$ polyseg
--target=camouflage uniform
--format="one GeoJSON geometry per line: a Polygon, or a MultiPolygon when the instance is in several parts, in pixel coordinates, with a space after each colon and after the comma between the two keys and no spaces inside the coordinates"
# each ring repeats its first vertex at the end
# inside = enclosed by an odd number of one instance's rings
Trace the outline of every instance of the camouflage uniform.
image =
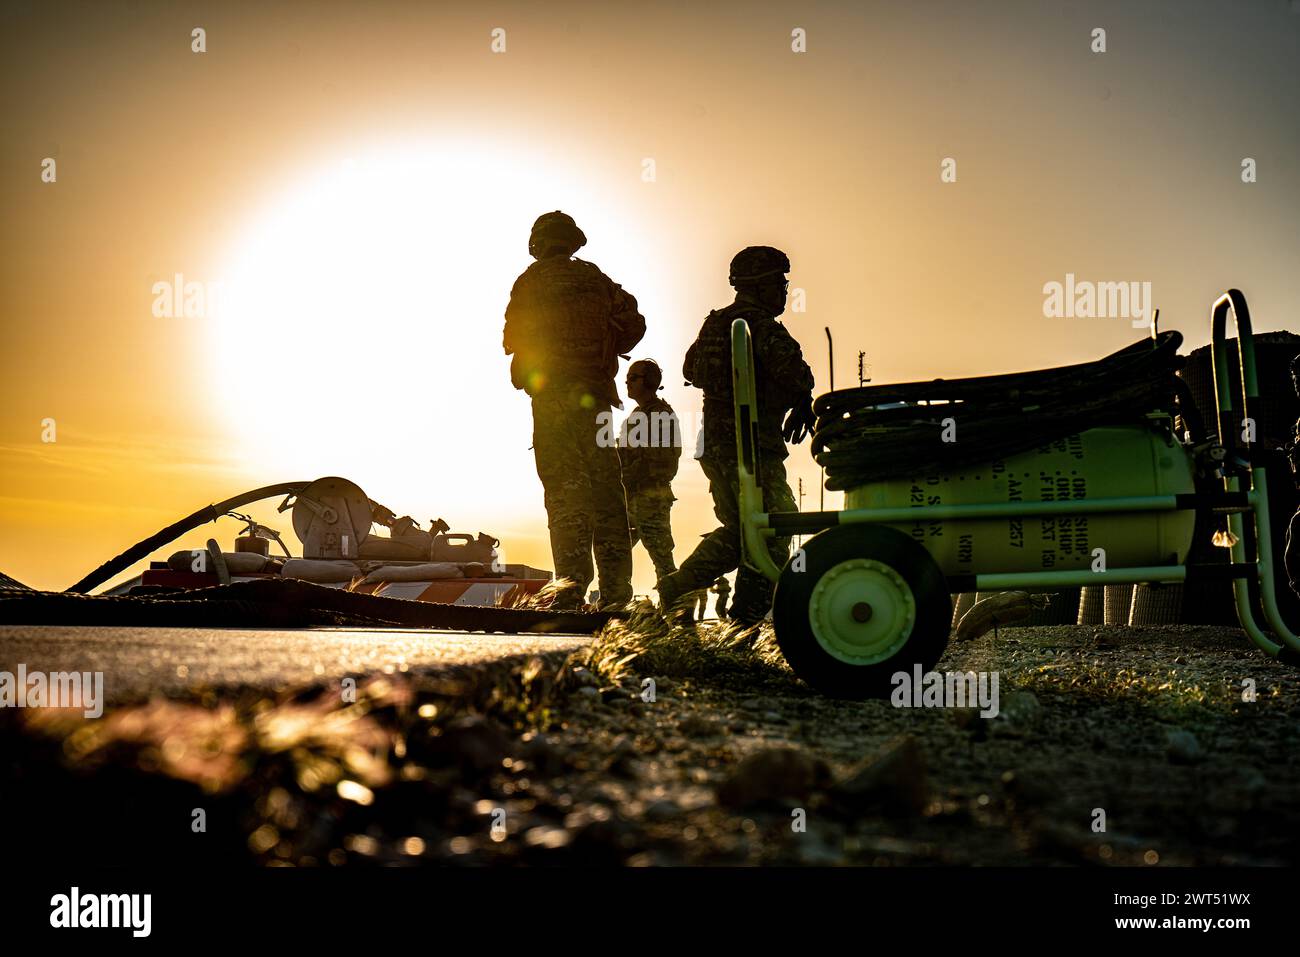
{"type": "Polygon", "coordinates": [[[675,571],[670,515],[674,498],[670,484],[676,474],[681,454],[680,428],[673,410],[665,400],[656,397],[643,405],[639,405],[624,424],[619,447],[623,483],[626,490],[632,543],[643,542],[652,560],[658,579],[675,571]]]}
{"type": "Polygon", "coordinates": [[[505,316],[504,351],[514,357],[511,364],[512,383],[531,397],[534,423],[533,442],[537,471],[543,485],[556,576],[574,584],[556,598],[561,607],[578,603],[593,579],[593,550],[602,605],[618,605],[631,600],[631,547],[625,498],[615,443],[597,443],[604,413],[607,424],[611,406],[622,406],[614,382],[620,354],[628,351],[644,336],[645,324],[634,299],[593,264],[564,255],[550,255],[530,265],[514,284],[505,316]]]}
{"type": "MultiPolygon", "coordinates": [[[[782,433],[782,416],[811,393],[814,379],[797,342],[773,315],[752,303],[740,300],[723,309],[710,313],[686,357],[683,373],[687,381],[704,390],[703,454],[699,461],[708,481],[720,527],[709,533],[677,572],[660,583],[660,596],[666,607],[689,592],[708,585],[740,565],[741,554],[736,446],[732,383],[730,326],[735,318],[745,318],[751,331],[757,384],[759,452],[757,481],[768,511],[797,511],[797,506],[786,478],[784,460],[788,455],[782,433]]],[[[771,606],[772,585],[758,570],[741,566],[738,572],[731,617],[748,624],[761,619],[771,606]]],[[[790,538],[771,538],[766,540],[773,560],[783,566],[789,555],[790,538]]]]}

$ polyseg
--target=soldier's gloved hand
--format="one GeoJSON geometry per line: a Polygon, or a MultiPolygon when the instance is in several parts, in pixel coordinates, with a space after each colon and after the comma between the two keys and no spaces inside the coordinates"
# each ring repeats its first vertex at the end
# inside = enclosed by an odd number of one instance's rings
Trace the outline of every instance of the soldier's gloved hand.
{"type": "Polygon", "coordinates": [[[787,416],[783,428],[783,439],[790,444],[797,445],[814,430],[816,417],[812,405],[812,397],[808,396],[792,409],[787,416]]]}

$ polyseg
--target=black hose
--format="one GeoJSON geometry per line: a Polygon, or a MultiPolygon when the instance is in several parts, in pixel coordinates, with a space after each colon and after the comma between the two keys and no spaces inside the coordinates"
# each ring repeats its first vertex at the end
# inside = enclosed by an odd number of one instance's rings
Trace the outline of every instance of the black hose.
{"type": "Polygon", "coordinates": [[[310,482],[287,482],[251,490],[216,504],[209,505],[166,527],[103,564],[65,591],[85,594],[118,573],[189,531],[202,525],[216,520],[232,510],[263,499],[299,492],[308,486],[310,482]]]}
{"type": "Polygon", "coordinates": [[[841,490],[879,481],[948,471],[1003,459],[1090,428],[1143,421],[1144,414],[1156,410],[1173,412],[1181,333],[1170,331],[1139,341],[1101,360],[1064,367],[994,376],[862,387],[824,394],[813,404],[818,417],[812,445],[815,460],[826,469],[826,488],[841,490]]]}

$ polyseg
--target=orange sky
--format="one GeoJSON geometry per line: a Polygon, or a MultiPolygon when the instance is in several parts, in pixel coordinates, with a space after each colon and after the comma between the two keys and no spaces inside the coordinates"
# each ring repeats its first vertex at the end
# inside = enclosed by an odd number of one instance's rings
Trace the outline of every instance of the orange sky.
{"type": "MultiPolygon", "coordinates": [[[[34,586],[58,588],[181,515],[252,486],[331,473],[346,475],[396,511],[502,537],[508,559],[550,568],[541,495],[528,448],[528,400],[511,389],[499,333],[511,281],[526,265],[527,227],[538,213],[562,207],[587,230],[589,257],[640,300],[650,331],[635,357],[653,356],[669,371],[665,396],[689,422],[700,395],[681,386],[680,359],[706,312],[727,302],[726,263],[740,246],[764,242],[787,250],[808,310],[785,317],[826,389],[825,325],[836,335],[836,384],[854,382],[859,348],[877,382],[1036,368],[1099,357],[1139,336],[1123,319],[1044,319],[1042,285],[1073,273],[1083,280],[1151,282],[1162,328],[1181,328],[1191,347],[1205,342],[1209,302],[1229,284],[1247,292],[1259,330],[1299,328],[1300,13],[1277,3],[1017,4],[497,4],[486,10],[450,4],[7,4],[0,30],[4,136],[1,140],[0,569],[34,586]],[[238,314],[157,319],[152,285],[177,273],[205,284],[241,280],[238,314]],[[1258,161],[1258,183],[1241,183],[1242,157],[1258,161]],[[1107,28],[1107,53],[1090,52],[1090,31],[1107,28]],[[190,52],[193,27],[207,30],[207,53],[190,52]],[[939,182],[944,157],[957,160],[957,182],[939,182]],[[506,29],[506,53],[490,52],[492,28],[506,29]],[[807,53],[790,51],[793,28],[807,30],[807,53]],[[57,183],[41,182],[43,158],[57,160],[57,183]],[[57,442],[40,441],[45,418],[57,421],[57,442]]],[[[703,475],[688,460],[676,484],[678,560],[713,523],[703,475]]],[[[804,447],[790,461],[815,508],[817,473],[804,447]]],[[[637,549],[637,591],[651,586],[649,557],[637,549]]],[[[215,532],[227,545],[237,526],[223,521],[215,532]]],[[[202,543],[212,525],[175,546],[202,543]]]]}

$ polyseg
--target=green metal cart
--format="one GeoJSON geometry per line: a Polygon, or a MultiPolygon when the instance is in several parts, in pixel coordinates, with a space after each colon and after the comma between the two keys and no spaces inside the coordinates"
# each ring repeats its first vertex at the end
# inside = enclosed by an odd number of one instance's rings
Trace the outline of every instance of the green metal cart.
{"type": "Polygon", "coordinates": [[[1045,447],[954,474],[921,476],[846,489],[844,511],[766,513],[757,481],[757,392],[749,330],[743,319],[732,324],[732,338],[741,532],[743,561],[775,582],[773,619],[777,642],[793,670],[819,692],[855,698],[888,696],[896,672],[933,669],[946,647],[952,625],[952,593],[1135,583],[1197,583],[1231,578],[1239,622],[1256,646],[1270,656],[1300,662],[1300,639],[1284,624],[1276,601],[1266,470],[1252,459],[1251,437],[1235,433],[1233,389],[1225,333],[1228,315],[1233,314],[1239,342],[1237,375],[1245,417],[1253,421],[1258,401],[1254,345],[1246,299],[1235,288],[1221,295],[1212,307],[1212,350],[1218,411],[1217,440],[1193,447],[1173,434],[1172,414],[1150,414],[1148,424],[1091,429],[1045,447]],[[1188,564],[1196,514],[1213,516],[1231,550],[1231,562],[1188,564]],[[779,569],[764,546],[765,537],[813,534],[779,569]],[[1212,478],[1197,491],[1193,477],[1198,472],[1212,478]]]}

